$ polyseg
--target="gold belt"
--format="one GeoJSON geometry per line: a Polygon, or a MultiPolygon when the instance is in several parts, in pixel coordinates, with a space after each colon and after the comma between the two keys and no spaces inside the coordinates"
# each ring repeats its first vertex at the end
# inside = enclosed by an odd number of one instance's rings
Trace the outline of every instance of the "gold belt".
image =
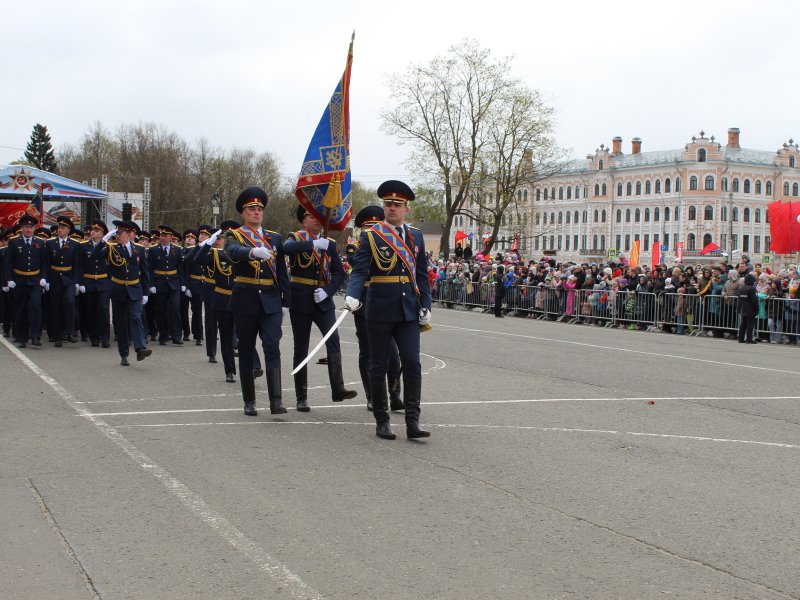
{"type": "Polygon", "coordinates": [[[112,282],[122,285],[130,286],[132,285],[136,285],[140,283],[139,279],[129,281],[125,280],[122,280],[112,276],[111,278],[112,282]]]}
{"type": "Polygon", "coordinates": [[[66,267],[55,266],[51,266],[51,269],[58,272],[71,272],[73,268],[72,266],[66,267]]]}
{"type": "Polygon", "coordinates": [[[25,276],[34,276],[40,274],[40,270],[30,271],[24,271],[16,269],[13,269],[13,272],[18,275],[25,276]]]}
{"type": "Polygon", "coordinates": [[[262,285],[269,286],[274,284],[274,280],[270,278],[271,279],[261,279],[239,276],[235,276],[235,283],[241,283],[253,285],[262,285]]]}
{"type": "Polygon", "coordinates": [[[96,280],[105,278],[109,277],[107,273],[97,274],[95,275],[91,274],[86,274],[85,272],[84,277],[89,279],[96,280]]]}
{"type": "Polygon", "coordinates": [[[174,270],[165,271],[161,270],[153,270],[154,274],[162,276],[165,276],[176,275],[178,271],[176,269],[174,270]]]}
{"type": "Polygon", "coordinates": [[[232,290],[216,286],[215,285],[214,292],[217,293],[224,295],[232,295],[232,290]]]}
{"type": "MultiPolygon", "coordinates": [[[[319,288],[319,283],[317,280],[308,278],[292,276],[291,279],[291,283],[295,283],[314,286],[319,288]]],[[[323,282],[323,286],[324,284],[326,282],[323,282]]]]}
{"type": "Polygon", "coordinates": [[[204,279],[201,275],[190,274],[190,279],[196,280],[199,281],[204,281],[205,277],[204,279]]]}
{"type": "Polygon", "coordinates": [[[408,283],[412,280],[407,276],[370,276],[370,283],[408,283]]]}
{"type": "Polygon", "coordinates": [[[216,279],[207,277],[203,277],[201,278],[204,283],[214,284],[216,279]]]}

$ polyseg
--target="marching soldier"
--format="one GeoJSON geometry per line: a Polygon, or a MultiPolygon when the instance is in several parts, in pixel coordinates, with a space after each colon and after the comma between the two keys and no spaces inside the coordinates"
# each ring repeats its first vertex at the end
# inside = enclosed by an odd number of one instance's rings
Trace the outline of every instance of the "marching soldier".
{"type": "Polygon", "coordinates": [[[196,346],[203,346],[203,303],[202,292],[203,280],[202,275],[203,267],[192,259],[196,254],[198,247],[197,243],[199,232],[194,229],[187,229],[184,233],[184,280],[186,288],[184,297],[182,299],[182,313],[184,301],[191,309],[190,329],[196,346]]]}
{"type": "Polygon", "coordinates": [[[8,241],[13,232],[13,228],[9,228],[4,230],[0,231],[0,279],[3,279],[2,290],[0,293],[0,323],[2,326],[2,335],[7,338],[11,336],[11,326],[12,314],[11,297],[3,275],[4,271],[4,261],[6,261],[8,241]]]}
{"type": "Polygon", "coordinates": [[[239,342],[239,365],[240,379],[246,415],[256,416],[253,369],[256,338],[260,336],[265,356],[265,366],[271,414],[280,414],[288,412],[282,403],[281,386],[280,353],[279,344],[282,334],[281,326],[283,317],[291,305],[291,293],[285,262],[282,238],[278,233],[264,229],[262,222],[268,199],[266,192],[258,187],[250,187],[241,192],[236,202],[236,209],[242,216],[244,223],[242,227],[232,231],[233,238],[226,241],[225,250],[234,266],[235,279],[229,308],[235,313],[237,334],[239,342]]]}
{"type": "Polygon", "coordinates": [[[173,244],[173,236],[178,234],[172,228],[164,225],[159,227],[160,233],[160,243],[151,247],[148,252],[149,270],[152,278],[149,290],[151,295],[155,294],[157,324],[159,333],[159,344],[166,345],[170,336],[174,345],[183,345],[181,327],[180,302],[181,294],[185,292],[185,284],[183,280],[182,250],[173,244]]]}
{"type": "Polygon", "coordinates": [[[42,299],[43,291],[47,285],[48,263],[48,254],[43,240],[34,237],[34,230],[37,220],[34,216],[26,214],[19,221],[21,235],[12,238],[9,242],[3,267],[5,285],[11,292],[14,309],[13,324],[13,335],[20,348],[25,348],[29,338],[34,346],[41,346],[42,308],[42,299]]]}
{"type": "MultiPolygon", "coordinates": [[[[367,409],[372,411],[373,407],[370,386],[370,350],[364,306],[367,300],[367,291],[370,282],[366,279],[360,298],[362,308],[353,313],[355,327],[359,348],[358,365],[367,400],[367,409]]],[[[404,409],[404,404],[400,395],[402,367],[398,350],[393,338],[391,344],[387,376],[390,407],[390,411],[399,411],[404,409]]],[[[381,206],[367,206],[358,213],[354,220],[355,226],[363,232],[371,229],[372,225],[384,219],[384,212],[381,206]]],[[[358,244],[350,244],[354,247],[348,261],[352,265],[353,258],[358,248],[358,244]]]]}
{"type": "MultiPolygon", "coordinates": [[[[289,234],[283,248],[290,261],[292,298],[290,315],[294,342],[293,366],[297,366],[308,355],[311,327],[313,322],[324,335],[335,323],[335,308],[332,298],[342,285],[345,274],[333,240],[320,237],[322,230],[322,224],[302,206],[297,206],[296,217],[303,225],[303,229],[289,234]],[[321,264],[324,264],[322,278],[319,282],[321,264]]],[[[357,391],[344,389],[342,361],[338,332],[334,332],[326,342],[328,374],[332,392],[332,401],[337,402],[356,397],[357,391]]],[[[307,401],[307,367],[303,367],[294,377],[298,412],[310,411],[307,401]]]]}
{"type": "Polygon", "coordinates": [[[102,220],[94,220],[89,231],[90,239],[82,243],[81,248],[83,280],[80,289],[84,307],[82,324],[86,331],[93,348],[102,345],[103,348],[110,348],[109,313],[109,296],[111,284],[108,274],[108,264],[104,256],[95,253],[95,249],[103,243],[102,238],[110,230],[102,220]]]}
{"type": "Polygon", "coordinates": [[[47,241],[46,246],[49,256],[49,318],[52,328],[51,332],[55,342],[55,347],[62,347],[62,340],[71,343],[75,342],[73,336],[76,319],[75,300],[78,294],[82,275],[82,263],[80,251],[80,244],[68,236],[74,228],[72,221],[66,216],[58,216],[57,221],[57,236],[47,241]]]}
{"type": "Polygon", "coordinates": [[[132,221],[117,220],[112,223],[117,228],[107,233],[93,251],[93,255],[104,257],[108,265],[108,274],[111,280],[110,298],[112,305],[113,324],[117,337],[118,350],[121,357],[120,366],[130,366],[127,359],[129,352],[129,333],[139,362],[153,353],[148,347],[142,320],[142,309],[148,300],[147,291],[150,287],[149,270],[143,247],[132,242],[140,230],[137,224],[132,221]],[[110,238],[116,235],[117,243],[109,243],[110,238]]]}
{"type": "MultiPolygon", "coordinates": [[[[202,283],[201,293],[202,297],[204,317],[204,328],[206,351],[209,363],[216,363],[217,337],[217,320],[214,313],[214,302],[215,296],[214,292],[216,285],[213,269],[207,265],[201,264],[200,267],[201,271],[202,283]]],[[[215,231],[211,225],[203,224],[198,227],[199,240],[202,243],[211,237],[215,231]]]]}
{"type": "MultiPolygon", "coordinates": [[[[158,337],[158,330],[156,314],[156,302],[148,302],[143,309],[143,323],[145,327],[145,333],[150,339],[150,341],[157,341],[158,337]]],[[[138,241],[144,249],[145,259],[149,262],[149,252],[152,244],[153,236],[149,231],[141,231],[138,237],[138,241]]],[[[158,237],[156,231],[156,239],[158,237]]]]}
{"type": "Polygon", "coordinates": [[[359,297],[368,278],[370,282],[365,312],[371,356],[370,383],[377,436],[384,439],[396,439],[389,425],[388,399],[386,379],[388,371],[390,340],[395,339],[402,363],[406,429],[408,439],[429,437],[430,433],[419,426],[421,392],[420,326],[428,326],[430,322],[431,299],[427,268],[427,260],[422,232],[404,224],[405,217],[409,211],[408,202],[414,201],[414,194],[408,184],[390,179],[379,186],[378,195],[383,201],[385,220],[374,224],[370,230],[361,234],[344,304],[352,311],[360,307],[359,297]]]}

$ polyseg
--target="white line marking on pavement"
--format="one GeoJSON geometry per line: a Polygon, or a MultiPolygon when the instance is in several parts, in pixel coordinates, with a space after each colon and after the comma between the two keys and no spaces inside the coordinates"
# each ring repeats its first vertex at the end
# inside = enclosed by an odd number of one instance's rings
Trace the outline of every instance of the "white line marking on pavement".
{"type": "MultiPolygon", "coordinates": [[[[800,445],[784,443],[709,437],[705,436],[693,436],[673,434],[664,434],[645,432],[636,432],[612,430],[601,430],[577,428],[544,427],[538,426],[448,424],[438,424],[426,423],[425,427],[436,428],[498,429],[574,433],[588,433],[624,436],[633,436],[715,442],[720,443],[732,443],[796,449],[800,449],[800,445]]],[[[347,425],[374,426],[375,422],[319,421],[254,421],[250,422],[220,422],[186,423],[135,424],[116,426],[120,428],[151,428],[250,425],[347,425]]]]}
{"type": "MultiPolygon", "coordinates": [[[[678,401],[711,400],[800,400],[800,396],[726,396],[722,397],[704,396],[685,396],[681,397],[638,397],[574,398],[545,398],[523,399],[471,400],[437,401],[424,402],[424,407],[456,405],[484,405],[507,404],[546,403],[575,402],[615,402],[638,401],[678,401]]],[[[237,412],[243,410],[240,408],[200,408],[196,409],[174,409],[139,411],[129,411],[94,413],[88,413],[94,416],[132,416],[162,414],[196,413],[213,412],[237,412]]],[[[338,409],[353,408],[364,409],[364,403],[352,404],[335,403],[337,404],[312,405],[314,409],[338,409]]],[[[290,410],[296,410],[291,407],[286,407],[290,410]]],[[[257,408],[266,410],[265,407],[257,408]]]]}
{"type": "Polygon", "coordinates": [[[772,372],[789,374],[800,375],[800,372],[759,366],[727,362],[693,357],[689,357],[662,353],[601,345],[575,341],[512,333],[492,331],[437,324],[438,327],[471,333],[490,334],[534,340],[574,345],[603,350],[612,350],[629,353],[697,362],[772,372]]]}
{"type": "Polygon", "coordinates": [[[113,427],[78,404],[74,396],[7,340],[0,338],[9,351],[61,397],[63,401],[77,413],[88,420],[107,438],[114,443],[142,469],[152,474],[173,495],[196,516],[220,534],[227,542],[289,591],[292,597],[300,599],[322,599],[321,595],[302,580],[301,578],[271,556],[261,547],[247,537],[219,513],[214,510],[199,496],[135,446],[113,427]]]}

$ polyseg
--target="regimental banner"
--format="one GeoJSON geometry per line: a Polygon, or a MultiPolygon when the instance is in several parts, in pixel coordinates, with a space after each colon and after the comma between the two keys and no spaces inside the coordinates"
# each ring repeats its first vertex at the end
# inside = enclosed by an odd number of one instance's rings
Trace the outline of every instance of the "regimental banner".
{"type": "Polygon", "coordinates": [[[684,242],[678,242],[676,245],[676,258],[677,262],[682,262],[683,257],[684,253],[684,242]]]}

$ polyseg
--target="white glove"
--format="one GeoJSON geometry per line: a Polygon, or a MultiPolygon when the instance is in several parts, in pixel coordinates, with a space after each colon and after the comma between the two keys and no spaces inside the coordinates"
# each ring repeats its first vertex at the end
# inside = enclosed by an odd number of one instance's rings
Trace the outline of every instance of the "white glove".
{"type": "Polygon", "coordinates": [[[321,288],[316,288],[314,291],[314,299],[316,303],[320,303],[325,300],[328,296],[327,292],[323,291],[325,290],[321,288]]]}
{"type": "Polygon", "coordinates": [[[8,293],[9,291],[9,287],[6,286],[1,288],[4,293],[8,293]]]}
{"type": "Polygon", "coordinates": [[[286,307],[282,307],[282,325],[283,323],[288,315],[289,315],[290,309],[286,307]]]}
{"type": "Polygon", "coordinates": [[[46,282],[45,283],[44,290],[48,292],[49,292],[50,288],[50,284],[46,282]]]}
{"type": "Polygon", "coordinates": [[[252,258],[257,258],[261,260],[271,260],[273,257],[273,253],[266,248],[260,247],[252,249],[250,253],[252,258]]]}
{"type": "Polygon", "coordinates": [[[180,290],[182,293],[186,292],[186,286],[181,286],[180,290]]]}
{"type": "Polygon", "coordinates": [[[361,302],[355,298],[350,296],[346,296],[345,301],[345,305],[350,311],[354,311],[358,310],[361,306],[361,302]]]}
{"type": "Polygon", "coordinates": [[[14,280],[7,282],[7,285],[8,289],[14,289],[16,286],[16,284],[14,280]]]}
{"type": "Polygon", "coordinates": [[[79,287],[79,292],[82,293],[86,293],[86,289],[85,286],[81,285],[79,287]]]}
{"type": "Polygon", "coordinates": [[[111,238],[111,237],[115,236],[118,230],[116,228],[112,230],[111,230],[105,235],[104,235],[102,239],[104,242],[108,242],[111,238]]]}
{"type": "Polygon", "coordinates": [[[42,278],[39,283],[42,288],[46,288],[48,287],[46,279],[42,278]]]}
{"type": "Polygon", "coordinates": [[[191,290],[187,289],[185,290],[185,294],[188,298],[192,298],[192,295],[191,290]]]}
{"type": "Polygon", "coordinates": [[[425,308],[421,308],[419,312],[419,325],[426,325],[430,323],[431,319],[431,311],[425,308]]]}
{"type": "Polygon", "coordinates": [[[142,304],[143,306],[147,304],[148,300],[148,296],[143,296],[142,299],[142,304]]]}
{"type": "Polygon", "coordinates": [[[222,231],[223,230],[219,229],[209,237],[206,241],[206,243],[212,245],[215,243],[222,231]]]}
{"type": "Polygon", "coordinates": [[[80,293],[80,288],[79,284],[75,284],[75,296],[77,297],[80,293]]]}
{"type": "Polygon", "coordinates": [[[315,250],[322,251],[327,251],[329,244],[329,240],[326,238],[322,238],[313,240],[313,246],[315,250]]]}
{"type": "Polygon", "coordinates": [[[150,286],[149,291],[152,294],[156,294],[157,292],[156,288],[155,287],[151,287],[150,286]]]}

